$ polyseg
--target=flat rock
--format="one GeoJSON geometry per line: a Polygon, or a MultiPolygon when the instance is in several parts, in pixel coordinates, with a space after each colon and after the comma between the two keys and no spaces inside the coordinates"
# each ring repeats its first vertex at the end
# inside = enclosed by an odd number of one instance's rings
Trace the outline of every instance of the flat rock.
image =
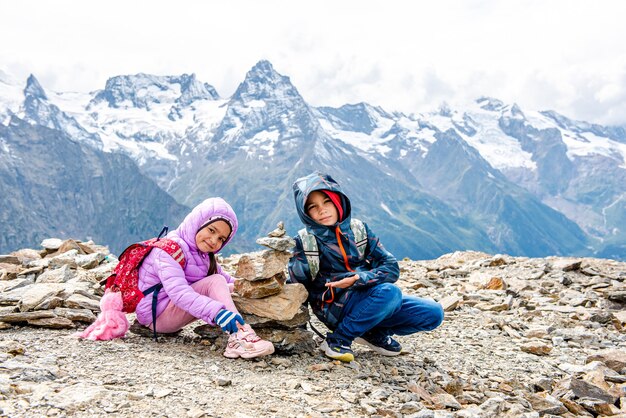
{"type": "Polygon", "coordinates": [[[70,319],[58,316],[54,316],[54,317],[34,319],[27,321],[28,325],[47,328],[57,329],[61,329],[74,328],[75,324],[70,319]]]}
{"type": "Polygon", "coordinates": [[[249,254],[240,257],[235,274],[236,277],[251,281],[267,279],[285,271],[287,263],[291,255],[288,253],[272,250],[268,250],[260,252],[249,254]]]}
{"type": "Polygon", "coordinates": [[[289,237],[263,237],[257,239],[256,243],[274,250],[283,252],[291,250],[295,246],[295,242],[293,238],[289,237]]]}
{"type": "Polygon", "coordinates": [[[0,313],[0,321],[8,323],[20,323],[38,319],[47,318],[51,318],[56,316],[52,311],[44,310],[39,311],[23,312],[0,313]]]}
{"type": "Polygon", "coordinates": [[[252,281],[241,279],[236,279],[234,286],[234,291],[241,296],[245,298],[259,299],[280,293],[286,280],[284,272],[281,271],[276,275],[270,278],[266,279],[252,281]]]}
{"type": "Polygon", "coordinates": [[[60,254],[74,250],[76,250],[78,254],[88,254],[94,251],[87,246],[80,243],[72,239],[68,239],[61,244],[57,250],[57,254],[60,254]]]}
{"type": "Polygon", "coordinates": [[[568,412],[567,408],[559,400],[552,396],[548,394],[528,394],[526,398],[532,406],[533,410],[534,410],[540,413],[540,415],[550,414],[555,415],[560,415],[568,412]]]}
{"type": "Polygon", "coordinates": [[[42,283],[40,284],[35,284],[28,286],[24,289],[21,297],[18,303],[18,307],[20,311],[25,312],[31,310],[42,303],[45,300],[51,297],[61,294],[66,288],[60,283],[42,283]]]}
{"type": "Polygon", "coordinates": [[[569,393],[576,399],[591,398],[600,400],[604,402],[613,403],[618,399],[618,396],[611,394],[605,390],[595,385],[584,380],[569,377],[561,380],[556,383],[553,393],[558,397],[562,396],[569,393]]]}
{"type": "Polygon", "coordinates": [[[619,373],[626,369],[626,350],[606,350],[590,356],[588,356],[584,362],[589,363],[595,361],[599,361],[605,364],[606,366],[619,373]]]}
{"type": "Polygon", "coordinates": [[[48,404],[69,412],[75,411],[80,409],[84,406],[92,404],[102,399],[110,393],[108,390],[101,385],[95,385],[81,382],[74,385],[64,387],[57,392],[52,392],[47,398],[48,404]]]}
{"type": "Polygon", "coordinates": [[[0,263],[4,263],[11,264],[21,265],[21,261],[20,260],[17,256],[11,255],[4,255],[0,254],[0,263]]]}
{"type": "Polygon", "coordinates": [[[21,265],[17,265],[12,263],[0,263],[0,280],[14,280],[17,276],[23,269],[21,265]]]}
{"type": "Polygon", "coordinates": [[[612,301],[624,304],[626,304],[626,290],[617,290],[613,291],[608,292],[608,299],[612,301]]]}
{"type": "Polygon", "coordinates": [[[484,287],[484,289],[489,290],[505,290],[507,287],[506,283],[502,278],[498,277],[492,277],[489,281],[484,287]]]}
{"type": "Polygon", "coordinates": [[[49,258],[49,268],[54,269],[66,265],[75,270],[78,266],[76,259],[80,253],[77,249],[72,249],[65,252],[60,252],[53,256],[49,258]]]}
{"type": "Polygon", "coordinates": [[[254,329],[263,328],[286,329],[290,329],[305,326],[310,319],[309,310],[302,304],[297,314],[291,319],[282,321],[258,316],[251,314],[243,314],[245,322],[251,325],[254,329]]]}
{"type": "Polygon", "coordinates": [[[442,306],[444,310],[444,311],[448,312],[452,311],[458,307],[459,303],[463,300],[462,297],[456,295],[452,295],[450,296],[444,297],[443,299],[439,300],[439,302],[442,306]]]}
{"type": "Polygon", "coordinates": [[[529,341],[531,342],[524,343],[520,345],[520,349],[525,352],[537,355],[544,356],[549,354],[552,350],[552,346],[540,341],[529,341]]]}
{"type": "Polygon", "coordinates": [[[434,406],[438,409],[442,409],[447,408],[455,410],[458,410],[462,408],[462,405],[457,401],[455,397],[447,393],[439,393],[441,394],[436,394],[431,397],[434,406]]]}
{"type": "Polygon", "coordinates": [[[24,248],[26,249],[22,249],[12,252],[10,255],[16,256],[20,260],[22,264],[26,264],[30,261],[40,259],[42,257],[39,251],[32,249],[24,248]]]}
{"type": "Polygon", "coordinates": [[[558,270],[566,272],[571,271],[579,270],[581,268],[582,260],[562,258],[563,259],[554,259],[549,262],[549,267],[553,270],[558,270]]]}
{"type": "Polygon", "coordinates": [[[87,309],[96,312],[100,312],[99,302],[89,297],[79,294],[75,293],[65,300],[64,306],[68,308],[79,309],[87,309]]]}
{"type": "Polygon", "coordinates": [[[233,293],[233,300],[238,310],[243,313],[252,314],[259,316],[277,320],[291,320],[299,311],[301,306],[309,295],[302,284],[286,284],[283,289],[279,294],[260,299],[247,299],[233,293]]]}
{"type": "Polygon", "coordinates": [[[99,252],[94,252],[94,253],[83,255],[79,255],[75,257],[75,261],[78,266],[84,269],[92,269],[96,267],[105,259],[105,255],[99,252]]]}
{"type": "Polygon", "coordinates": [[[82,322],[91,323],[96,320],[96,315],[89,309],[76,309],[56,307],[53,311],[55,315],[66,318],[72,321],[78,321],[82,322]]]}
{"type": "Polygon", "coordinates": [[[72,269],[70,265],[66,264],[62,264],[59,268],[50,268],[38,276],[37,283],[64,283],[72,279],[76,275],[76,271],[72,269]]]}
{"type": "Polygon", "coordinates": [[[41,242],[40,246],[47,250],[50,250],[55,251],[59,249],[63,243],[63,240],[56,238],[47,238],[49,239],[45,239],[41,242]]]}

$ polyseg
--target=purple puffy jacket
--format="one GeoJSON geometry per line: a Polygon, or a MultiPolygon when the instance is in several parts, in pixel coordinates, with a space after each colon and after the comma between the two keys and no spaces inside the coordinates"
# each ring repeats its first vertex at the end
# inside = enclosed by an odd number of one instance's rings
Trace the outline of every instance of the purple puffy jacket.
{"type": "MultiPolygon", "coordinates": [[[[167,234],[167,238],[174,240],[180,245],[185,257],[186,265],[184,271],[174,259],[163,250],[155,248],[151,251],[142,264],[139,270],[139,288],[143,291],[160,282],[164,285],[158,294],[157,317],[162,313],[171,300],[175,305],[209,324],[214,325],[213,318],[225,306],[221,303],[196,292],[190,285],[206,277],[210,263],[208,254],[200,252],[196,246],[195,241],[196,234],[201,227],[209,221],[216,218],[226,218],[234,228],[222,248],[230,241],[237,231],[238,223],[236,215],[230,205],[221,198],[209,198],[198,205],[186,217],[177,229],[167,234]]],[[[138,322],[146,326],[152,323],[152,316],[151,307],[153,295],[149,294],[141,300],[136,309],[136,314],[138,322]]],[[[217,264],[217,273],[223,276],[229,284],[235,281],[217,264]]]]}

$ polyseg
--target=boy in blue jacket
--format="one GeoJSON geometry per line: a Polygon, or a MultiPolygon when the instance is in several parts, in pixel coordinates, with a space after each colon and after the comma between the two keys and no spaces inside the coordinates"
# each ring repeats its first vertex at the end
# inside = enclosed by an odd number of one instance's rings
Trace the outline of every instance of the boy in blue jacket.
{"type": "Polygon", "coordinates": [[[366,224],[351,219],[351,203],[337,183],[328,175],[316,172],[295,181],[293,188],[297,212],[306,229],[301,231],[295,238],[296,246],[288,267],[291,282],[303,283],[309,293],[308,301],[315,315],[331,330],[320,347],[328,357],[346,362],[353,362],[354,356],[351,347],[353,341],[367,346],[378,353],[387,356],[399,355],[402,347],[391,335],[407,335],[421,331],[433,330],[443,322],[443,308],[435,301],[402,294],[401,290],[394,284],[399,279],[399,266],[394,256],[386,250],[366,224]],[[309,240],[314,240],[317,251],[310,248],[309,240]],[[362,238],[358,236],[360,224],[362,238]]]}

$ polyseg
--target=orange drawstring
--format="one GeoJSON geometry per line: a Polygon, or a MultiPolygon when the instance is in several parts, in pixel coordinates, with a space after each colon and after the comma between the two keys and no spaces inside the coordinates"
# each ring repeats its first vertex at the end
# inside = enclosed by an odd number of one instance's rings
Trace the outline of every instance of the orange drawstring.
{"type": "Polygon", "coordinates": [[[351,272],[355,271],[349,266],[348,259],[347,255],[342,243],[341,238],[342,233],[341,233],[339,225],[337,225],[336,228],[336,236],[344,261],[346,269],[351,272]]]}
{"type": "MultiPolygon", "coordinates": [[[[347,254],[342,243],[341,238],[342,234],[338,225],[336,228],[336,235],[337,241],[339,245],[340,251],[343,257],[345,266],[348,271],[353,272],[355,271],[349,266],[347,254]]],[[[329,304],[333,303],[335,295],[334,294],[334,287],[329,287],[324,292],[322,296],[322,301],[321,303],[322,309],[324,304],[329,304]],[[327,292],[330,292],[330,298],[327,300],[325,296],[327,292]]]]}
{"type": "Polygon", "coordinates": [[[335,295],[334,294],[334,288],[332,287],[328,287],[324,292],[322,296],[322,308],[324,304],[324,303],[329,304],[333,303],[335,295]],[[325,297],[325,296],[328,291],[330,291],[330,298],[327,300],[325,297]]]}

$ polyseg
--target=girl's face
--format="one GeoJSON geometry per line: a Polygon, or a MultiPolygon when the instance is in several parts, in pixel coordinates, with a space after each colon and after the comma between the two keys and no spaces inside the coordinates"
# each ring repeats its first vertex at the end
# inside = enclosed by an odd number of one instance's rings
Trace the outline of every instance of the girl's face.
{"type": "Polygon", "coordinates": [[[229,224],[222,220],[218,220],[201,229],[196,235],[195,239],[198,250],[205,253],[209,253],[210,252],[215,253],[220,250],[224,243],[228,239],[231,230],[229,224]]]}
{"type": "Polygon", "coordinates": [[[335,205],[325,193],[318,191],[312,191],[308,197],[305,206],[305,210],[309,217],[310,217],[316,222],[325,226],[331,226],[337,223],[339,219],[338,211],[335,205]]]}

